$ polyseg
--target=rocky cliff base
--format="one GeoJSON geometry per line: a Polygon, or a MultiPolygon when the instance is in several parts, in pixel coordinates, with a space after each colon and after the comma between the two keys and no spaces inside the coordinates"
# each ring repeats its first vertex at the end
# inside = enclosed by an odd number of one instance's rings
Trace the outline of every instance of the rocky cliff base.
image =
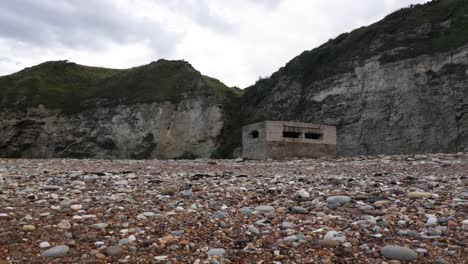
{"type": "Polygon", "coordinates": [[[0,157],[50,158],[55,157],[127,159],[170,158],[180,158],[211,157],[212,153],[219,147],[221,134],[224,122],[223,112],[215,98],[204,97],[183,100],[176,104],[169,102],[145,104],[121,105],[109,107],[92,107],[91,109],[72,114],[66,114],[58,110],[53,110],[42,107],[30,108],[26,111],[0,111],[0,157]]]}

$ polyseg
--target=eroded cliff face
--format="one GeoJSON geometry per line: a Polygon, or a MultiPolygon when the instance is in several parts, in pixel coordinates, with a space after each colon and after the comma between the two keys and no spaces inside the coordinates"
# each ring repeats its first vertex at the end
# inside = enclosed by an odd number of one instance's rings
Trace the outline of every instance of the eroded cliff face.
{"type": "Polygon", "coordinates": [[[158,60],[147,65],[121,70],[84,66],[66,61],[46,62],[0,78],[0,157],[36,157],[163,158],[230,157],[241,145],[241,126],[265,120],[286,120],[337,125],[338,155],[408,154],[412,153],[468,151],[468,0],[434,1],[421,5],[416,5],[396,11],[378,22],[343,34],[311,50],[303,52],[274,73],[242,91],[228,87],[218,80],[203,75],[185,61],[158,60]]]}
{"type": "Polygon", "coordinates": [[[221,133],[224,124],[223,112],[215,97],[197,97],[189,99],[185,99],[176,104],[168,102],[147,104],[119,105],[112,107],[98,107],[74,114],[64,114],[58,110],[47,109],[42,106],[21,111],[4,110],[0,112],[0,157],[50,158],[55,157],[92,158],[129,158],[133,159],[154,158],[166,159],[171,158],[181,158],[210,157],[219,146],[221,133]]]}
{"type": "Polygon", "coordinates": [[[256,109],[254,115],[261,116],[265,119],[280,120],[295,120],[332,125],[336,125],[338,129],[338,153],[342,155],[414,153],[431,152],[447,152],[468,151],[468,45],[448,53],[441,53],[430,56],[426,55],[386,64],[380,64],[378,55],[360,63],[356,61],[354,71],[333,76],[304,86],[294,78],[283,76],[272,89],[270,94],[256,109]]]}

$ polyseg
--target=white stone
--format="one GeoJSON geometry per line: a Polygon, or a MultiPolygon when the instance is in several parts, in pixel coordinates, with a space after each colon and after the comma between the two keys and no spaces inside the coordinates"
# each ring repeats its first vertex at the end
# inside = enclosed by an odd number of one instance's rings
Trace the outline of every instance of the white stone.
{"type": "Polygon", "coordinates": [[[216,256],[223,256],[225,254],[225,250],[222,248],[210,248],[207,253],[209,254],[207,255],[216,256]]]}
{"type": "Polygon", "coordinates": [[[153,212],[145,212],[140,215],[142,215],[146,217],[152,217],[157,216],[157,214],[153,212]]]}
{"type": "Polygon", "coordinates": [[[168,260],[168,256],[155,256],[154,259],[156,261],[167,261],[168,260]]]}
{"type": "Polygon", "coordinates": [[[468,219],[466,220],[465,220],[462,222],[463,228],[465,231],[468,231],[468,219]]]}
{"type": "Polygon", "coordinates": [[[268,212],[272,212],[275,211],[275,208],[271,206],[267,205],[260,205],[256,207],[255,208],[254,210],[258,212],[264,213],[268,212]]]}
{"type": "Polygon", "coordinates": [[[70,222],[66,220],[63,220],[58,224],[57,225],[58,228],[67,230],[71,228],[71,226],[70,222]]]}
{"type": "Polygon", "coordinates": [[[114,185],[128,185],[128,181],[126,180],[122,180],[115,182],[114,185]]]}
{"type": "Polygon", "coordinates": [[[427,221],[426,225],[429,226],[433,226],[437,224],[437,218],[435,217],[429,217],[429,219],[427,221]]]}
{"type": "Polygon", "coordinates": [[[84,207],[80,204],[75,204],[70,207],[70,208],[74,210],[79,210],[83,208],[84,207]]]}
{"type": "Polygon", "coordinates": [[[98,241],[94,243],[96,247],[99,247],[105,244],[103,241],[98,241]]]}
{"type": "Polygon", "coordinates": [[[96,218],[96,215],[82,215],[82,218],[85,219],[96,218]]]}
{"type": "Polygon", "coordinates": [[[92,223],[91,228],[98,230],[101,230],[107,228],[108,226],[108,224],[106,223],[99,223],[95,224],[93,224],[92,223]]]}
{"type": "Polygon", "coordinates": [[[332,204],[343,205],[351,201],[351,198],[348,196],[330,196],[332,197],[328,197],[326,200],[327,203],[332,204]]]}
{"type": "Polygon", "coordinates": [[[346,237],[343,233],[335,231],[329,231],[323,238],[323,239],[328,240],[337,240],[342,242],[342,243],[346,241],[346,237]]]}
{"type": "Polygon", "coordinates": [[[310,197],[310,195],[306,190],[302,189],[298,191],[298,194],[301,198],[306,199],[310,197]]]}
{"type": "Polygon", "coordinates": [[[48,248],[51,246],[50,243],[46,242],[42,242],[39,244],[39,248],[43,249],[48,248]]]}
{"type": "Polygon", "coordinates": [[[71,186],[84,186],[87,184],[85,182],[79,181],[73,181],[71,184],[71,186]]]}

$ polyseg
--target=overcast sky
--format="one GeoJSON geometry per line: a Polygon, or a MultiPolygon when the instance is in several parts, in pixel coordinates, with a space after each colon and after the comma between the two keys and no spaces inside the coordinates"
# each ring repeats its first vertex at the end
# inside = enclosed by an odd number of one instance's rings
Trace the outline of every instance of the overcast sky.
{"type": "Polygon", "coordinates": [[[229,85],[243,88],[254,83],[259,76],[266,77],[304,50],[309,50],[344,32],[378,21],[393,11],[412,4],[428,2],[425,0],[0,0],[0,75],[6,75],[45,61],[66,59],[80,64],[116,68],[125,68],[146,64],[161,58],[172,59],[184,59],[204,74],[217,78],[229,85]]]}

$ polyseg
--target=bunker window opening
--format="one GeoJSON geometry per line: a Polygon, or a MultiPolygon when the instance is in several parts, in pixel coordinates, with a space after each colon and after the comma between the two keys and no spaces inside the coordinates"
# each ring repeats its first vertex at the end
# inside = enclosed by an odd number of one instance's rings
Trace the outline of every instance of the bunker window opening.
{"type": "Polygon", "coordinates": [[[322,139],[323,134],[317,133],[305,133],[305,138],[308,139],[313,139],[315,140],[322,139]]]}
{"type": "Polygon", "coordinates": [[[283,132],[283,137],[286,138],[300,138],[301,134],[300,132],[284,131],[283,132]]]}
{"type": "Polygon", "coordinates": [[[250,134],[251,138],[259,138],[259,132],[256,130],[252,131],[250,134]]]}

